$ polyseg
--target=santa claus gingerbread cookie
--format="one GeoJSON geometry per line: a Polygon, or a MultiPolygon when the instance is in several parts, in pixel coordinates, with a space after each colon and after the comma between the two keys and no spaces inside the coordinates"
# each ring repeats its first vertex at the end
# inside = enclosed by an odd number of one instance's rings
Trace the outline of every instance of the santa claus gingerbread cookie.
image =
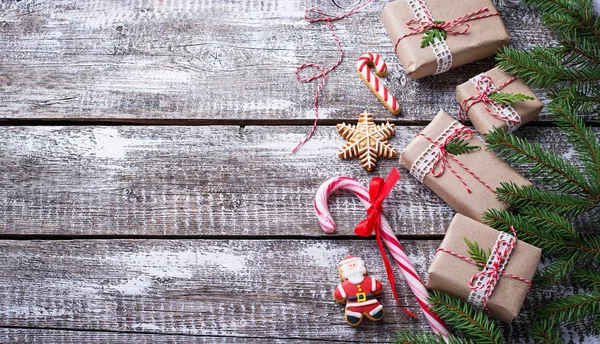
{"type": "Polygon", "coordinates": [[[338,265],[338,272],[342,282],[334,291],[334,297],[337,302],[342,303],[346,302],[345,313],[345,318],[347,323],[353,326],[359,325],[365,317],[373,321],[381,320],[383,316],[383,307],[376,298],[382,292],[382,282],[368,276],[365,263],[361,258],[353,256],[348,256],[341,261],[338,265]]]}

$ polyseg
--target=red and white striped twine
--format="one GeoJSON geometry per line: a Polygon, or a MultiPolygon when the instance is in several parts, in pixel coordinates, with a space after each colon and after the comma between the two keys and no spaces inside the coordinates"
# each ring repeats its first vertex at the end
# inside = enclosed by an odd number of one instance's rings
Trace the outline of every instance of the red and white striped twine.
{"type": "Polygon", "coordinates": [[[454,155],[449,153],[445,148],[447,144],[455,138],[461,138],[467,140],[475,134],[473,130],[467,127],[461,126],[453,131],[442,143],[439,143],[435,140],[420,132],[419,135],[424,137],[439,149],[438,153],[430,170],[430,173],[437,178],[444,174],[446,165],[455,176],[465,187],[468,193],[472,193],[471,189],[466,182],[450,164],[448,160],[448,156],[490,191],[495,193],[494,189],[489,185],[480,177],[463,163],[454,155]],[[439,166],[439,171],[435,171],[439,166]]]}
{"type": "Polygon", "coordinates": [[[471,96],[463,100],[459,106],[458,118],[462,121],[466,120],[466,116],[471,107],[476,104],[481,102],[484,104],[487,111],[490,115],[505,122],[509,122],[515,125],[519,125],[520,121],[508,117],[494,112],[493,110],[489,108],[489,104],[494,104],[499,107],[503,105],[497,103],[497,102],[489,97],[491,93],[499,91],[518,78],[512,77],[494,89],[492,91],[492,80],[489,76],[483,75],[477,82],[475,86],[478,93],[478,95],[471,96]]]}
{"type": "Polygon", "coordinates": [[[488,17],[501,15],[498,12],[482,14],[490,10],[486,7],[485,7],[454,19],[443,23],[435,23],[433,17],[427,7],[423,0],[416,0],[419,6],[424,9],[426,16],[426,20],[422,21],[413,18],[406,22],[406,26],[412,31],[398,38],[394,46],[394,51],[397,51],[398,45],[403,38],[422,33],[432,28],[436,28],[444,30],[447,34],[456,35],[466,34],[470,28],[470,25],[466,23],[473,20],[488,18],[488,17]]]}
{"type": "Polygon", "coordinates": [[[513,226],[510,227],[514,237],[514,241],[497,240],[492,251],[492,255],[494,258],[490,265],[480,263],[469,257],[441,247],[436,250],[434,257],[439,251],[444,252],[454,256],[470,263],[484,268],[483,270],[473,276],[469,282],[469,286],[471,290],[484,289],[483,308],[489,313],[487,306],[488,301],[493,292],[493,288],[489,288],[490,284],[495,285],[501,275],[503,275],[520,281],[527,284],[530,288],[533,283],[529,280],[511,273],[506,272],[500,268],[501,264],[510,255],[516,244],[517,238],[516,232],[513,226]],[[474,282],[482,275],[486,275],[490,277],[487,282],[477,287],[474,282]],[[499,253],[499,249],[503,244],[506,249],[502,253],[499,253]]]}
{"type": "Polygon", "coordinates": [[[349,16],[371,3],[374,0],[367,0],[365,3],[358,5],[350,10],[339,16],[331,16],[319,9],[315,8],[310,8],[306,10],[304,18],[310,23],[321,22],[326,22],[329,30],[339,51],[339,56],[336,62],[328,68],[325,68],[318,64],[314,63],[305,63],[297,67],[295,74],[296,77],[300,82],[307,83],[317,79],[321,79],[314,94],[313,103],[315,111],[315,119],[312,128],[307,137],[302,140],[292,151],[292,153],[296,153],[298,149],[312,137],[317,126],[319,114],[318,111],[318,100],[324,86],[327,74],[331,72],[341,64],[344,56],[344,52],[338,37],[334,30],[332,22],[345,18],[349,16]],[[302,70],[309,67],[316,68],[317,73],[308,77],[301,77],[299,74],[302,70]],[[313,17],[308,16],[311,14],[317,14],[313,17]]]}

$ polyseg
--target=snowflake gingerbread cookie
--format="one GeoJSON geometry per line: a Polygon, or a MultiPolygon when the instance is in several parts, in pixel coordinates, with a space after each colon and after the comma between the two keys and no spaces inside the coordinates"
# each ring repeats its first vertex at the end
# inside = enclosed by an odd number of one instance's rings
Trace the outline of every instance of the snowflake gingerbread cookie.
{"type": "Polygon", "coordinates": [[[357,125],[350,125],[345,123],[339,124],[336,127],[339,134],[348,141],[338,152],[338,157],[344,159],[359,158],[363,168],[368,171],[372,171],[375,167],[376,161],[378,157],[391,158],[397,156],[397,152],[390,146],[387,140],[395,133],[395,125],[388,122],[384,124],[376,125],[373,120],[373,114],[366,112],[362,112],[359,116],[357,125]]]}
{"type": "Polygon", "coordinates": [[[337,302],[342,303],[346,302],[345,313],[345,321],[352,326],[358,326],[365,317],[373,321],[381,320],[383,316],[383,307],[376,298],[381,294],[382,288],[382,283],[374,278],[368,276],[366,266],[364,262],[361,258],[353,256],[348,256],[341,261],[338,265],[338,272],[342,283],[338,285],[334,292],[334,297],[337,302]]]}

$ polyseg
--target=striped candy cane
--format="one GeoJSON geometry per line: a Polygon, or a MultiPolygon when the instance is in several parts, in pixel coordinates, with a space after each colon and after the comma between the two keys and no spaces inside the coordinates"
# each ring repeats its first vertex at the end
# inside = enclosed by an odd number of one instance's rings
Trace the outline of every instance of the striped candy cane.
{"type": "Polygon", "coordinates": [[[383,77],[387,75],[387,66],[382,57],[378,54],[369,52],[359,57],[356,66],[357,72],[360,77],[373,93],[384,105],[391,113],[396,115],[400,113],[401,108],[395,97],[389,93],[387,88],[382,84],[377,76],[383,77]],[[372,75],[371,68],[372,66],[374,68],[376,76],[372,75]]]}
{"type": "MultiPolygon", "coordinates": [[[[441,335],[444,339],[448,340],[449,333],[441,319],[430,309],[430,305],[428,301],[428,292],[394,233],[385,217],[381,214],[380,226],[382,239],[392,256],[394,260],[400,268],[403,276],[414,295],[428,322],[434,332],[441,335]]],[[[369,192],[363,185],[353,178],[341,176],[332,178],[328,180],[319,187],[314,200],[314,205],[320,226],[327,233],[331,233],[335,230],[336,225],[328,209],[328,197],[334,192],[339,189],[347,190],[355,194],[366,209],[371,208],[371,202],[369,192]]]]}

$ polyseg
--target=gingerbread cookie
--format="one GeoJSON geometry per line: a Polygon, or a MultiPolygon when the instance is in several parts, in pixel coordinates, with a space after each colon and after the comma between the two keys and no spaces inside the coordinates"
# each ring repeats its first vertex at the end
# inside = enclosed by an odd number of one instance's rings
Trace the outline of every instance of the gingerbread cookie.
{"type": "Polygon", "coordinates": [[[363,168],[368,171],[372,171],[375,167],[376,161],[378,157],[391,158],[397,156],[397,152],[389,145],[387,141],[391,136],[395,134],[395,125],[388,122],[380,125],[375,125],[373,121],[373,114],[365,112],[360,114],[357,125],[350,125],[343,123],[336,126],[338,132],[342,137],[348,141],[338,152],[338,157],[344,159],[359,158],[363,168]]]}
{"type": "Polygon", "coordinates": [[[367,269],[365,263],[361,258],[353,256],[348,256],[341,261],[338,265],[338,272],[342,282],[335,290],[333,295],[336,301],[340,303],[346,303],[345,310],[345,321],[352,326],[358,326],[365,317],[373,321],[381,320],[383,316],[383,307],[376,298],[381,294],[382,288],[381,282],[367,275],[367,269]]]}

